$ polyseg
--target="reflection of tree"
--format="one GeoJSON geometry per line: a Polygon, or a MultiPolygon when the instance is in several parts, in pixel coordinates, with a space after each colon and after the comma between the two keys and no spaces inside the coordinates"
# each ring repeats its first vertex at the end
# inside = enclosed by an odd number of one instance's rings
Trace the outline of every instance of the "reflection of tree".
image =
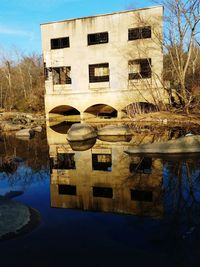
{"type": "Polygon", "coordinates": [[[48,148],[45,133],[42,133],[35,136],[33,139],[29,140],[20,140],[15,138],[15,136],[3,136],[3,142],[0,142],[0,157],[4,158],[8,157],[13,158],[20,158],[24,160],[26,160],[26,165],[30,167],[35,170],[39,170],[41,167],[48,167],[48,148]]]}
{"type": "Polygon", "coordinates": [[[191,159],[179,159],[175,158],[175,160],[170,160],[164,161],[164,178],[165,200],[165,206],[167,218],[167,221],[170,220],[170,231],[169,235],[172,235],[176,237],[180,237],[180,235],[184,238],[188,235],[190,235],[195,228],[200,222],[200,162],[197,158],[191,159]]]}
{"type": "Polygon", "coordinates": [[[11,187],[18,186],[20,186],[21,190],[25,191],[24,190],[31,185],[38,182],[42,182],[49,178],[49,170],[46,168],[42,168],[39,170],[34,170],[31,168],[27,167],[23,164],[24,165],[19,166],[17,170],[13,173],[8,173],[4,172],[0,173],[0,181],[2,180],[6,180],[11,187]]]}
{"type": "Polygon", "coordinates": [[[18,164],[16,160],[14,159],[16,158],[10,157],[6,157],[2,159],[1,157],[0,172],[5,172],[7,174],[11,174],[15,173],[16,169],[17,171],[18,165],[18,164]]]}
{"type": "Polygon", "coordinates": [[[0,142],[0,180],[7,180],[10,186],[19,186],[23,189],[34,183],[39,182],[46,180],[49,176],[48,151],[45,134],[39,134],[39,135],[30,140],[19,140],[12,136],[3,136],[2,141],[4,142],[0,142]]]}

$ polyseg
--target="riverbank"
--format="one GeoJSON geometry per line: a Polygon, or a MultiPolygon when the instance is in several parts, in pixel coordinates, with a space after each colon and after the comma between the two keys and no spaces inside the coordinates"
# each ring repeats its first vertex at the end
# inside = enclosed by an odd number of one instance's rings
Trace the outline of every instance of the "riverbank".
{"type": "Polygon", "coordinates": [[[188,114],[190,115],[174,113],[172,112],[163,111],[161,112],[155,112],[143,114],[138,114],[135,116],[131,118],[121,118],[123,119],[116,118],[104,119],[98,118],[94,118],[86,120],[86,122],[91,123],[101,123],[102,121],[106,123],[113,122],[120,122],[135,123],[159,126],[163,125],[172,126],[172,127],[177,126],[190,126],[188,125],[195,126],[200,126],[200,114],[188,114]]]}
{"type": "Polygon", "coordinates": [[[18,131],[22,129],[24,129],[31,128],[29,129],[35,128],[39,126],[44,127],[46,124],[45,115],[42,113],[31,113],[13,112],[4,112],[0,113],[0,131],[3,132],[13,132],[18,131]]]}
{"type": "MultiPolygon", "coordinates": [[[[109,124],[122,123],[152,126],[157,128],[165,126],[170,128],[173,127],[186,127],[187,129],[192,128],[200,128],[200,114],[189,114],[189,115],[170,112],[151,112],[153,113],[138,114],[132,118],[121,118],[123,119],[115,118],[100,118],[98,117],[85,120],[84,122],[92,124],[109,124]]],[[[31,129],[40,126],[45,127],[46,123],[45,114],[43,113],[32,113],[10,112],[2,112],[0,115],[0,132],[12,132],[17,131],[23,129],[29,128],[31,129]]],[[[67,121],[69,116],[63,116],[63,121],[67,121]]],[[[57,123],[55,120],[54,124],[60,124],[60,120],[59,119],[57,123]]]]}

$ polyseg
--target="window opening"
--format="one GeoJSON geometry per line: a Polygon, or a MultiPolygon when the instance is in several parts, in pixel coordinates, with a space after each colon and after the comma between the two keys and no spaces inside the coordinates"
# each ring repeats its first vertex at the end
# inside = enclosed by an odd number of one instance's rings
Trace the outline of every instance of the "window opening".
{"type": "Polygon", "coordinates": [[[95,64],[89,65],[89,81],[90,83],[97,82],[105,82],[109,81],[109,64],[107,63],[103,63],[99,64],[95,64]]]}
{"type": "Polygon", "coordinates": [[[109,171],[107,172],[112,171],[112,158],[111,154],[92,154],[92,164],[93,170],[107,171],[109,171]]]}
{"type": "Polygon", "coordinates": [[[97,44],[108,43],[108,32],[99,32],[101,33],[88,34],[88,45],[93,45],[97,44]]]}
{"type": "Polygon", "coordinates": [[[57,156],[57,162],[54,167],[54,169],[76,169],[76,166],[74,156],[76,154],[72,153],[58,153],[57,156]]]}
{"type": "Polygon", "coordinates": [[[67,66],[69,67],[58,67],[52,68],[53,74],[53,82],[55,85],[58,84],[71,84],[71,67],[67,66]]]}
{"type": "Polygon", "coordinates": [[[152,202],[153,200],[153,192],[151,191],[143,190],[139,190],[131,189],[131,200],[137,201],[148,202],[152,202]]]}
{"type": "Polygon", "coordinates": [[[143,39],[151,38],[151,26],[148,26],[144,27],[134,28],[128,29],[128,40],[132,40],[143,39]]]}
{"type": "Polygon", "coordinates": [[[151,59],[149,58],[147,59],[141,59],[131,60],[128,62],[129,68],[129,80],[138,79],[147,78],[151,78],[151,59]]]}
{"type": "Polygon", "coordinates": [[[93,187],[93,196],[96,197],[111,198],[113,197],[113,189],[109,187],[93,187]]]}
{"type": "Polygon", "coordinates": [[[129,168],[130,172],[138,173],[151,174],[152,172],[152,158],[145,157],[139,160],[141,161],[138,163],[131,163],[129,168]]]}
{"type": "Polygon", "coordinates": [[[70,47],[69,38],[70,37],[65,37],[61,38],[57,38],[51,39],[51,49],[58,49],[70,47]]]}
{"type": "Polygon", "coordinates": [[[76,195],[76,187],[75,185],[71,185],[59,184],[58,187],[58,191],[59,195],[76,195]]]}

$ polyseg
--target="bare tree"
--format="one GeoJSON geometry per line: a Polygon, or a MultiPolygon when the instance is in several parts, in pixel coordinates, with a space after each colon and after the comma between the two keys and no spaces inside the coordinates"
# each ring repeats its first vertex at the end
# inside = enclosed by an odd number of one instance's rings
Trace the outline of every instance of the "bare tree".
{"type": "MultiPolygon", "coordinates": [[[[162,76],[160,81],[165,89],[169,90],[169,95],[172,95],[172,91],[176,93],[182,105],[182,109],[187,113],[189,113],[189,108],[193,98],[192,94],[187,82],[188,73],[192,71],[193,75],[198,67],[197,61],[198,57],[197,55],[198,47],[200,44],[200,0],[154,0],[158,4],[162,4],[164,8],[164,26],[163,35],[159,32],[154,32],[154,37],[157,37],[157,41],[163,49],[164,53],[164,76],[162,81],[162,76]],[[164,80],[168,77],[170,78],[170,88],[165,88],[165,84],[164,80]]],[[[149,21],[146,18],[138,17],[139,24],[148,25],[149,21]]]]}
{"type": "Polygon", "coordinates": [[[1,108],[5,108],[7,110],[15,109],[21,111],[35,111],[44,110],[44,106],[43,97],[44,93],[43,72],[41,56],[36,54],[26,55],[22,54],[19,50],[14,50],[14,54],[2,49],[0,56],[0,98],[1,108]]]}
{"type": "Polygon", "coordinates": [[[183,108],[186,113],[189,113],[189,106],[192,100],[192,96],[189,90],[186,85],[186,81],[187,73],[191,65],[196,66],[192,63],[196,58],[195,51],[196,44],[200,45],[199,44],[199,37],[200,5],[200,0],[166,0],[162,2],[165,9],[165,22],[164,37],[163,44],[165,51],[169,57],[171,68],[176,81],[176,94],[180,97],[183,108]]]}

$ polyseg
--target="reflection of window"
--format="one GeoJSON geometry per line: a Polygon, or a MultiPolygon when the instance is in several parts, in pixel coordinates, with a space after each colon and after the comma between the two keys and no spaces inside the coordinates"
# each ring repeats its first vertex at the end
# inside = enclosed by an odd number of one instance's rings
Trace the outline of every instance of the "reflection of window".
{"type": "Polygon", "coordinates": [[[113,192],[112,188],[108,187],[93,187],[93,196],[96,197],[112,198],[113,196],[113,192]]]}
{"type": "Polygon", "coordinates": [[[69,67],[58,67],[52,68],[53,74],[53,83],[56,84],[71,84],[71,67],[67,66],[69,67]]]}
{"type": "Polygon", "coordinates": [[[99,64],[95,64],[89,65],[89,81],[90,83],[97,82],[105,82],[109,81],[109,64],[107,63],[103,63],[99,64]]]}
{"type": "Polygon", "coordinates": [[[153,200],[153,193],[152,191],[140,190],[131,189],[130,192],[131,190],[131,200],[138,201],[148,202],[152,202],[153,200]]]}
{"type": "Polygon", "coordinates": [[[92,164],[93,170],[112,171],[110,170],[112,170],[112,159],[111,154],[92,154],[92,164]]]}
{"type": "Polygon", "coordinates": [[[142,39],[151,38],[151,27],[149,26],[145,27],[134,28],[128,29],[128,40],[133,40],[142,39]]]}
{"type": "Polygon", "coordinates": [[[69,41],[69,37],[62,37],[64,38],[59,38],[51,39],[51,49],[59,49],[69,47],[70,45],[69,41]]]}
{"type": "Polygon", "coordinates": [[[131,163],[129,168],[130,170],[130,172],[142,173],[149,174],[152,172],[152,158],[145,157],[141,159],[140,160],[138,163],[131,163]]]}
{"type": "Polygon", "coordinates": [[[58,191],[59,195],[76,195],[76,186],[74,185],[69,185],[62,184],[58,185],[58,191]]]}
{"type": "Polygon", "coordinates": [[[76,168],[75,163],[74,157],[74,153],[58,153],[57,156],[57,169],[74,169],[76,168]]]}
{"type": "Polygon", "coordinates": [[[92,45],[104,43],[108,43],[108,32],[102,32],[100,33],[88,34],[88,45],[92,45]]]}
{"type": "Polygon", "coordinates": [[[138,79],[147,78],[151,78],[151,60],[150,58],[148,59],[140,59],[132,60],[128,62],[129,68],[129,80],[138,79]]]}

